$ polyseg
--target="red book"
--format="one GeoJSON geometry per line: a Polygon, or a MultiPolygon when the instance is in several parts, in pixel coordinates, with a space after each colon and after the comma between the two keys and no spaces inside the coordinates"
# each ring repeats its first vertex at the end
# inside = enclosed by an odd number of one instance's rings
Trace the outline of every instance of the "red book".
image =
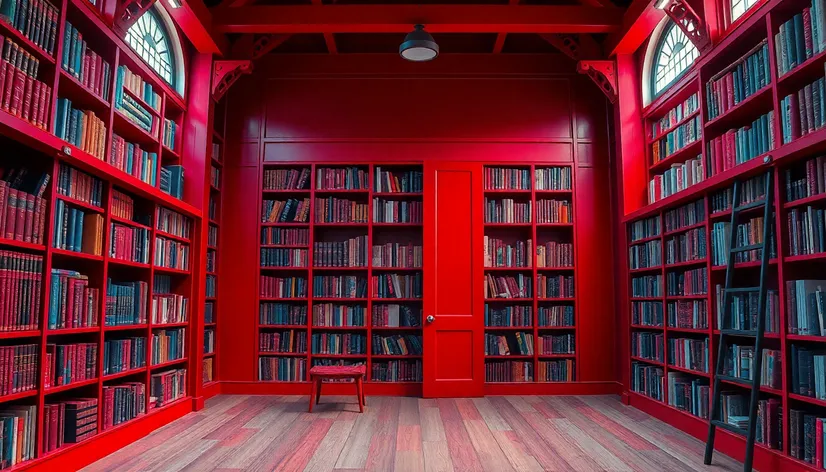
{"type": "Polygon", "coordinates": [[[10,107],[11,100],[14,83],[15,67],[19,49],[15,43],[7,43],[9,46],[8,60],[7,58],[8,65],[4,64],[6,76],[4,82],[4,90],[2,104],[3,108],[8,111],[10,107]]]}
{"type": "Polygon", "coordinates": [[[34,81],[34,85],[32,94],[31,105],[31,118],[29,121],[38,126],[38,119],[40,115],[42,86],[43,84],[39,81],[34,81]]]}
{"type": "Polygon", "coordinates": [[[31,121],[32,99],[33,90],[35,81],[31,75],[31,73],[27,74],[29,75],[25,75],[25,79],[23,92],[22,99],[22,107],[20,116],[27,121],[31,121]]]}
{"type": "Polygon", "coordinates": [[[47,123],[49,123],[50,113],[50,106],[51,88],[47,85],[43,84],[41,87],[41,97],[40,116],[37,121],[39,126],[43,129],[47,129],[47,123]]]}
{"type": "Polygon", "coordinates": [[[90,78],[91,56],[87,53],[82,59],[82,70],[80,78],[80,82],[82,83],[85,88],[90,88],[90,78]]]}
{"type": "Polygon", "coordinates": [[[62,327],[69,328],[75,327],[73,322],[74,318],[74,306],[75,288],[77,280],[76,279],[66,277],[66,293],[62,309],[65,310],[65,323],[62,327]]]}
{"type": "Polygon", "coordinates": [[[49,450],[54,450],[58,448],[58,442],[60,419],[60,408],[56,405],[51,405],[49,415],[50,433],[48,441],[49,450]]]}
{"type": "Polygon", "coordinates": [[[15,235],[15,229],[17,218],[17,210],[18,190],[9,187],[8,192],[8,202],[6,207],[5,224],[5,239],[14,239],[15,235]]]}
{"type": "MultiPolygon", "coordinates": [[[[65,428],[65,407],[61,404],[58,408],[58,418],[57,422],[58,426],[58,431],[63,432],[65,428]]],[[[64,435],[59,433],[57,437],[57,448],[62,447],[64,443],[64,435]]]]}
{"type": "Polygon", "coordinates": [[[823,426],[824,418],[817,418],[816,423],[816,453],[815,462],[816,468],[821,469],[823,468],[823,436],[824,430],[823,426]]]}
{"type": "MultiPolygon", "coordinates": [[[[810,8],[804,8],[802,15],[803,21],[804,43],[805,47],[806,57],[812,57],[814,50],[812,38],[811,17],[811,13],[810,8]]],[[[798,62],[803,62],[805,59],[800,58],[798,62]]]]}
{"type": "Polygon", "coordinates": [[[24,97],[26,81],[26,70],[28,66],[29,59],[29,55],[21,50],[18,56],[15,64],[15,68],[9,112],[14,115],[20,117],[22,116],[22,109],[24,97]]]}
{"type": "Polygon", "coordinates": [[[23,241],[25,232],[26,222],[27,194],[21,191],[18,191],[16,209],[16,218],[14,239],[18,241],[23,241]]]}
{"type": "Polygon", "coordinates": [[[34,221],[36,217],[35,214],[35,199],[34,195],[30,194],[25,194],[26,199],[25,200],[26,207],[25,218],[25,224],[23,237],[23,241],[26,242],[31,243],[33,240],[32,236],[33,232],[34,221]]]}
{"type": "Polygon", "coordinates": [[[37,221],[36,230],[33,234],[33,242],[37,244],[43,244],[44,242],[45,225],[46,209],[46,200],[40,197],[36,197],[36,207],[37,221]]]}
{"type": "Polygon", "coordinates": [[[5,228],[6,220],[5,216],[6,214],[9,196],[9,189],[8,184],[4,180],[0,180],[0,238],[5,237],[5,228]]]}

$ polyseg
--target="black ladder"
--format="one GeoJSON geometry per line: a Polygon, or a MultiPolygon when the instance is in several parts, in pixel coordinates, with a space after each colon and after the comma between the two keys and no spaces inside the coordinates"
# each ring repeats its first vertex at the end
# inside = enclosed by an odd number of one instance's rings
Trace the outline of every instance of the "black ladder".
{"type": "Polygon", "coordinates": [[[773,222],[773,172],[770,168],[765,175],[765,195],[763,199],[739,206],[742,181],[734,181],[729,246],[723,308],[717,357],[713,387],[713,401],[710,418],[704,461],[707,466],[711,464],[717,427],[746,436],[746,451],[743,471],[751,472],[752,468],[758,406],[761,381],[762,359],[762,346],[764,336],[768,270],[770,255],[767,250],[770,246],[772,234],[770,229],[773,222]],[[747,431],[721,420],[721,380],[740,384],[751,388],[747,431]],[[729,337],[754,338],[754,349],[751,381],[729,376],[722,372],[725,365],[724,356],[728,353],[729,337]],[[756,330],[738,330],[730,329],[732,295],[738,293],[755,293],[759,293],[756,330]],[[738,219],[743,211],[748,210],[763,206],[763,234],[762,243],[735,248],[738,219]],[[760,250],[761,262],[759,287],[733,287],[736,254],[753,250],[760,250]]]}

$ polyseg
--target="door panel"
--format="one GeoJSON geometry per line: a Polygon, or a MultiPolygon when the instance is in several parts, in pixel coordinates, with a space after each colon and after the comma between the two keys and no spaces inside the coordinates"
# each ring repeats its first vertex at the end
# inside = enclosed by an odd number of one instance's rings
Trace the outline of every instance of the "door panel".
{"type": "Polygon", "coordinates": [[[483,394],[484,370],[482,292],[482,236],[483,232],[482,169],[479,163],[445,163],[437,162],[425,165],[425,225],[424,229],[426,266],[424,293],[424,361],[423,392],[425,397],[479,396],[483,394]],[[433,322],[426,321],[428,316],[434,316],[433,322]]]}

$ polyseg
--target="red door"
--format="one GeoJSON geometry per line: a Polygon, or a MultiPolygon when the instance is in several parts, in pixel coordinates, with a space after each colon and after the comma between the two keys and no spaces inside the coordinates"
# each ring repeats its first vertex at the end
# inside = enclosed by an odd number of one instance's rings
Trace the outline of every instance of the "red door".
{"type": "Polygon", "coordinates": [[[483,273],[483,211],[482,164],[454,162],[434,162],[424,164],[424,243],[426,271],[424,275],[423,378],[423,396],[429,397],[483,396],[484,380],[483,273]]]}

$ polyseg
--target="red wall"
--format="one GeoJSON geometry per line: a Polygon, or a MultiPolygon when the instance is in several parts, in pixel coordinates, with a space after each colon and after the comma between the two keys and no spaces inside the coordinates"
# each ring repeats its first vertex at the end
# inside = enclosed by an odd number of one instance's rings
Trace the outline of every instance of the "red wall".
{"type": "Polygon", "coordinates": [[[255,327],[257,315],[259,164],[263,161],[331,161],[366,162],[421,161],[447,159],[493,163],[516,162],[576,162],[577,295],[580,381],[618,381],[614,358],[615,326],[612,268],[613,259],[609,172],[609,132],[607,120],[612,111],[600,91],[585,77],[573,73],[574,65],[561,55],[448,55],[426,64],[407,63],[394,55],[281,55],[256,63],[256,71],[235,84],[229,94],[225,163],[225,200],[221,232],[218,293],[224,307],[219,335],[221,348],[219,372],[222,381],[255,381],[256,351],[255,327]]]}

